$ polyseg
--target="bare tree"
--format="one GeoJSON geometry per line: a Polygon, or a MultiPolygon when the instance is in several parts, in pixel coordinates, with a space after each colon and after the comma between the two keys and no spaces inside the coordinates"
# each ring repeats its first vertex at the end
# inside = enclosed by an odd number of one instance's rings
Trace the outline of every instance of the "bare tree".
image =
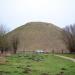
{"type": "Polygon", "coordinates": [[[6,28],[2,25],[0,25],[0,50],[2,54],[7,48],[8,42],[7,44],[6,32],[6,28]]]}
{"type": "Polygon", "coordinates": [[[12,47],[14,52],[14,54],[16,54],[19,42],[19,40],[17,36],[13,36],[11,40],[12,47]]]}
{"type": "Polygon", "coordinates": [[[67,47],[70,52],[71,53],[75,52],[75,23],[74,25],[70,25],[65,27],[63,30],[63,39],[67,47]]]}

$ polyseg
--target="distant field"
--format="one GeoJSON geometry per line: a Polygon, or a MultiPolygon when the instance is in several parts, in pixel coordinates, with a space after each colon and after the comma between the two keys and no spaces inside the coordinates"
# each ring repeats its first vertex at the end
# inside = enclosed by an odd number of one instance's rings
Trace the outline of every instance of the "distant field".
{"type": "Polygon", "coordinates": [[[75,59],[75,54],[59,54],[61,55],[73,58],[75,59]]]}
{"type": "Polygon", "coordinates": [[[75,63],[68,60],[57,57],[51,54],[15,54],[17,55],[13,55],[9,57],[6,57],[5,60],[6,62],[2,64],[0,64],[0,75],[75,75],[75,63]]]}

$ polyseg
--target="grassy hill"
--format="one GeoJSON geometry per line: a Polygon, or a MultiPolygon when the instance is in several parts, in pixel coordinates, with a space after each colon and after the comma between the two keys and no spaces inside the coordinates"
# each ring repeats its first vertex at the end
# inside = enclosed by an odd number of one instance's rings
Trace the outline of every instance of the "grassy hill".
{"type": "Polygon", "coordinates": [[[20,27],[19,27],[11,32],[8,33],[8,36],[11,40],[11,37],[16,36],[20,39],[19,40],[18,51],[27,50],[31,50],[42,49],[46,49],[50,51],[55,50],[56,51],[60,51],[61,53],[61,50],[65,50],[66,48],[66,47],[63,41],[62,40],[62,29],[50,23],[40,22],[30,22],[26,24],[20,27]]]}

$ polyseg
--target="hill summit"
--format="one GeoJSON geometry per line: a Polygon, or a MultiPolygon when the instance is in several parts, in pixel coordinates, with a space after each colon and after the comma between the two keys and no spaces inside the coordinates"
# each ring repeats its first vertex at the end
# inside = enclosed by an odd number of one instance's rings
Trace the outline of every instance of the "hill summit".
{"type": "Polygon", "coordinates": [[[40,22],[30,22],[26,24],[20,27],[19,27],[11,32],[9,33],[8,34],[9,38],[14,37],[12,36],[17,36],[19,39],[18,51],[31,50],[31,51],[34,50],[41,49],[45,49],[49,51],[52,51],[53,50],[57,52],[57,51],[61,52],[62,50],[66,50],[66,47],[62,39],[62,29],[50,23],[40,22]]]}

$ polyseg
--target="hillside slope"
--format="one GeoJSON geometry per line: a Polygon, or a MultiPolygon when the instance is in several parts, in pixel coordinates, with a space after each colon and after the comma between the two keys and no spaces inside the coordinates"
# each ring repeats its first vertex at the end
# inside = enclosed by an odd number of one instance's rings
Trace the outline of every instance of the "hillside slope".
{"type": "Polygon", "coordinates": [[[62,50],[66,50],[66,47],[62,39],[62,29],[50,23],[38,22],[31,22],[29,23],[28,23],[20,27],[19,27],[11,32],[9,33],[8,34],[9,38],[14,37],[12,36],[17,36],[19,38],[19,42],[18,51],[31,50],[42,49],[46,49],[50,51],[55,50],[56,52],[59,51],[61,52],[62,50]]]}

